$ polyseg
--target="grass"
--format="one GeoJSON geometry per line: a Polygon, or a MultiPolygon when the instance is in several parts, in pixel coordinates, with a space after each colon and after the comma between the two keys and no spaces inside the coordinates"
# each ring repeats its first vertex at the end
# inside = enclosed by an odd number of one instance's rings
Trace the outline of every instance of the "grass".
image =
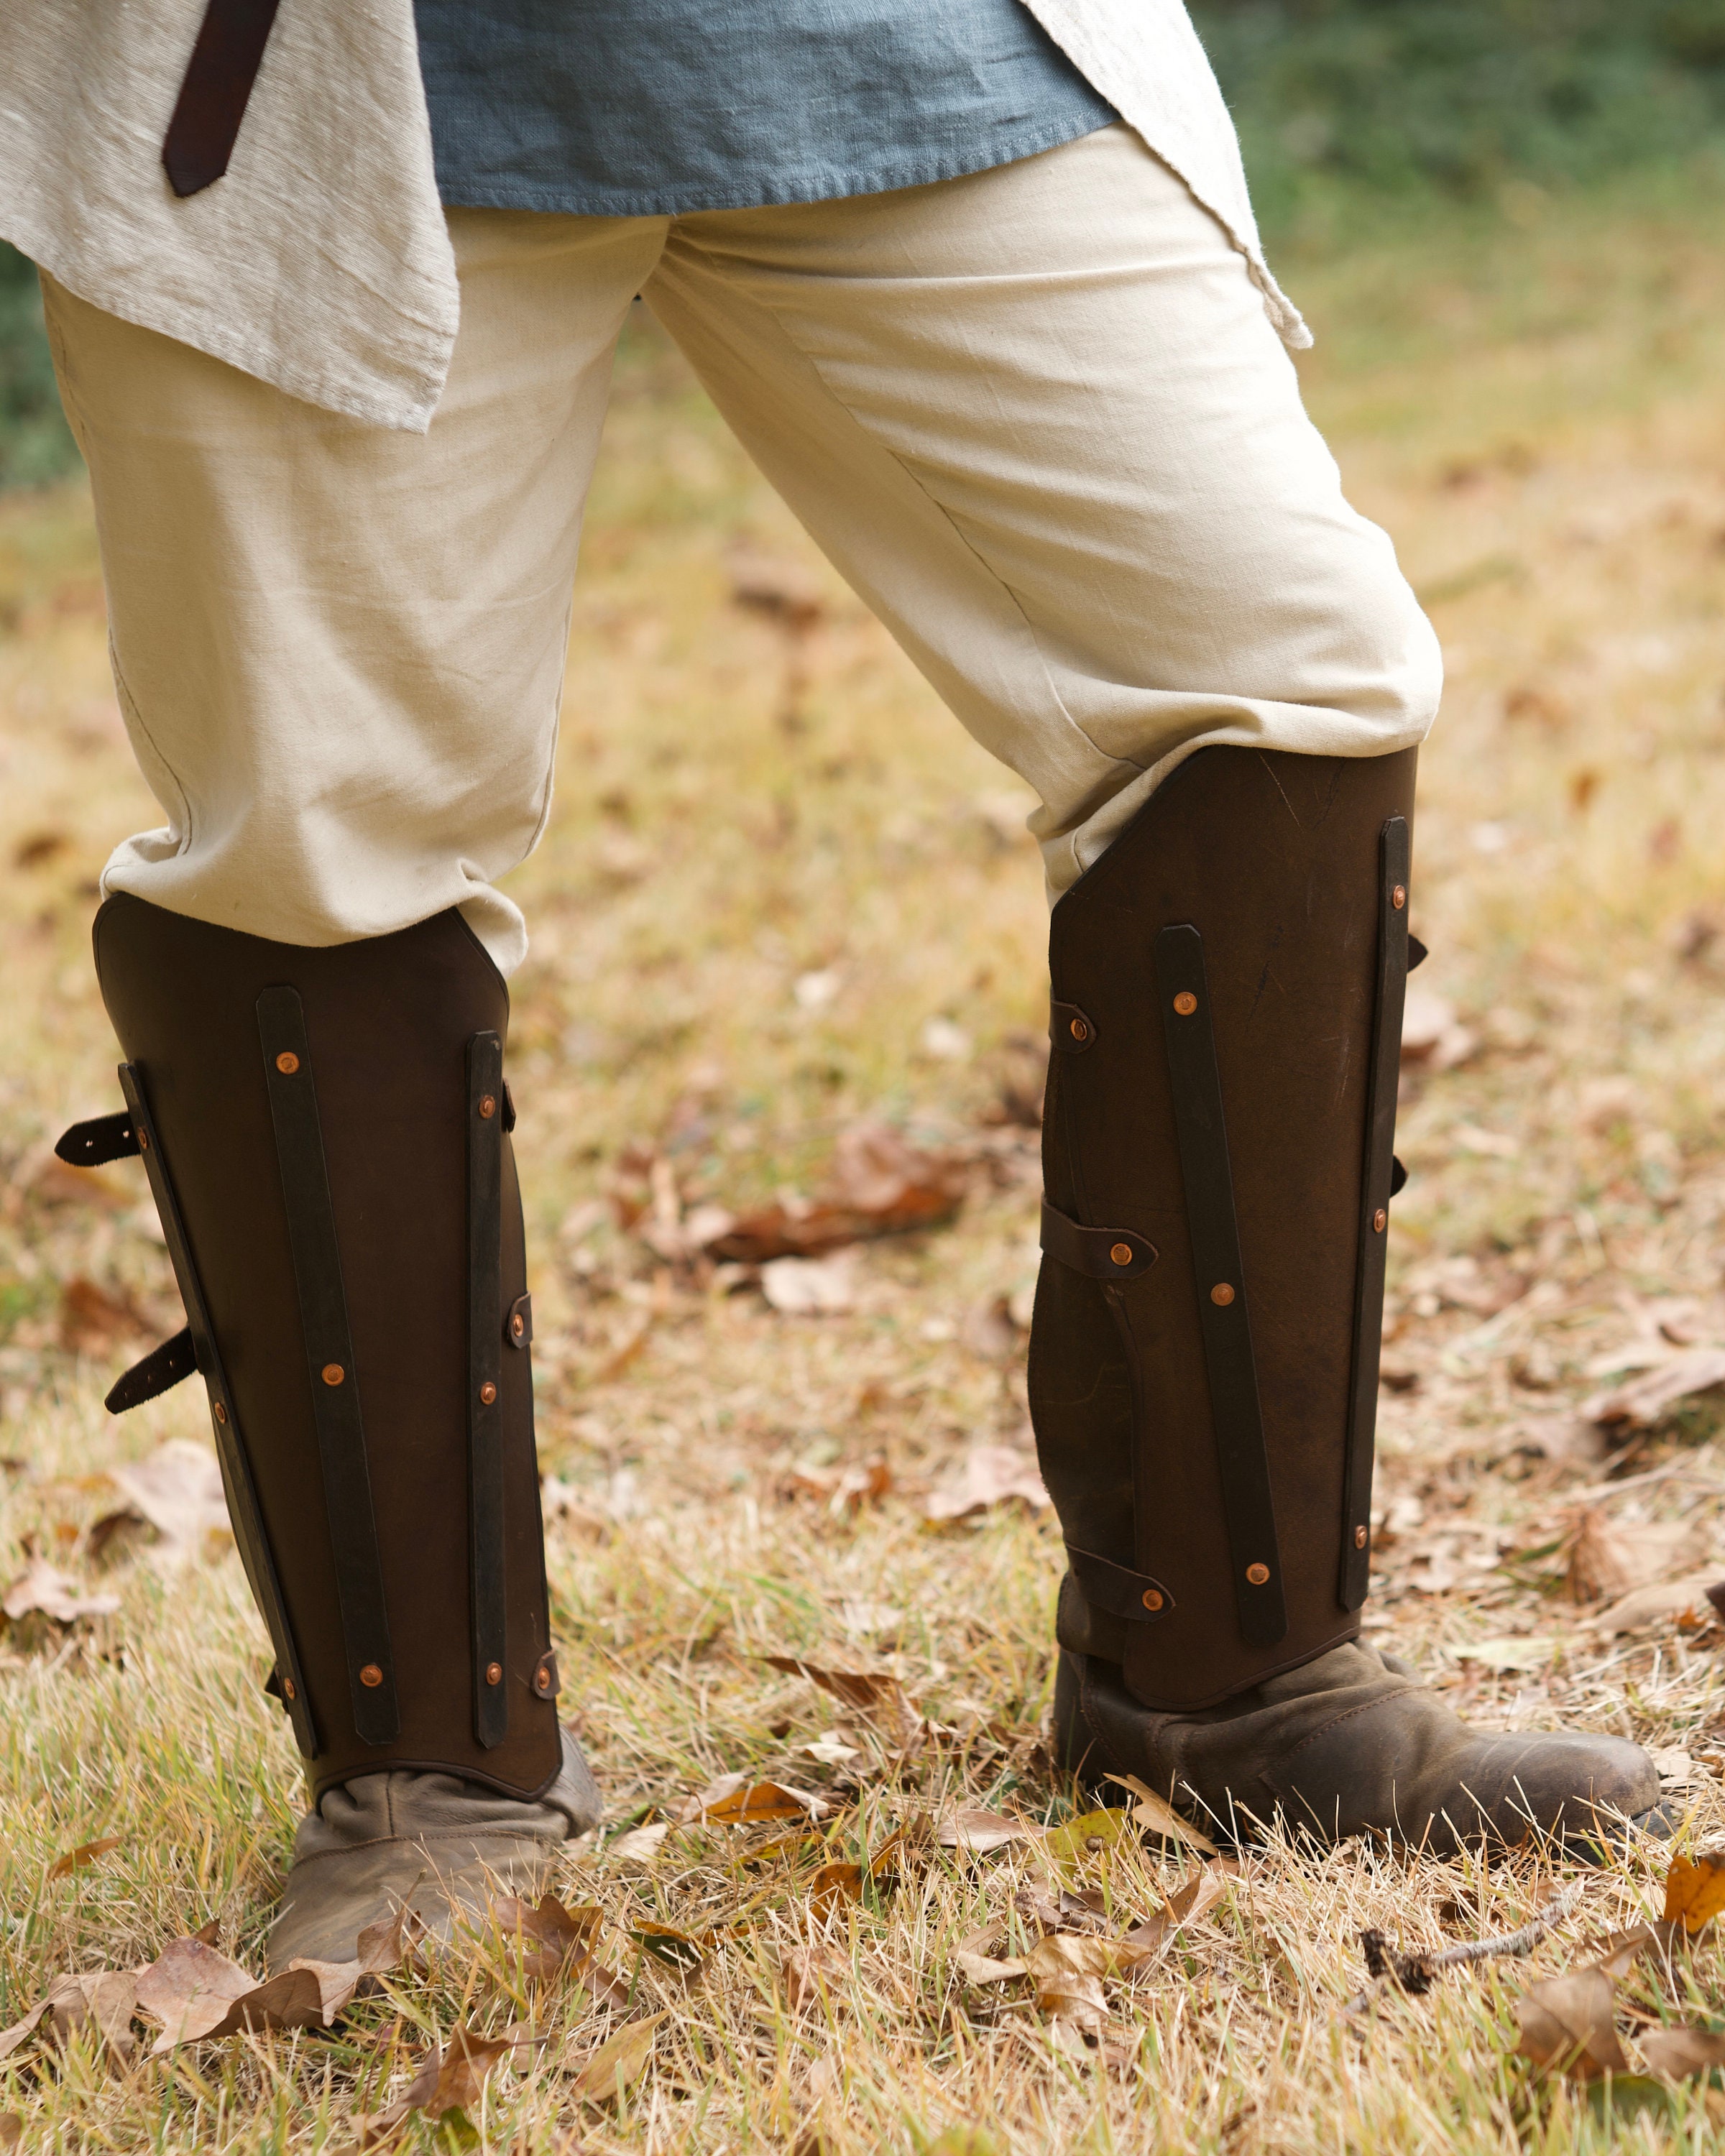
{"type": "MultiPolygon", "coordinates": [[[[494,2076],[472,2125],[487,2148],[528,2150],[1548,2150],[1699,2147],[1715,2132],[1707,2094],[1679,2091],[1639,2118],[1536,2082],[1512,2056],[1515,1964],[1449,1978],[1430,1997],[1392,2001],[1361,2027],[1337,2015],[1363,1980],[1358,1934],[1374,1923],[1408,1944],[1525,1919],[1554,1866],[1405,1864],[1350,1847],[1322,1857],[1276,1845],[1245,1856],[1223,1899],[1152,1978],[1113,2000],[1127,2062],[1108,2069],[1051,2051],[1034,2010],[968,1985],[954,1957],[1045,1861],[1021,1849],[975,1861],[913,1844],[895,1892],[819,1917],[808,1882],[818,1862],[874,1850],[956,1802],[1059,1818],[1070,1800],[1048,1768],[1046,1712],[1058,1537],[1019,1512],[937,1533],[920,1493],[977,1440],[1024,1433],[1022,1344],[973,1317],[1034,1271],[1034,1134],[985,1119],[1044,1002],[1043,904],[1034,848],[1012,834],[1019,789],[963,737],[742,459],[650,325],[632,329],[578,588],[558,793],[552,828],[512,880],[535,934],[515,988],[512,1082],[534,1256],[542,1446],[577,1508],[552,1526],[552,1573],[566,1692],[608,1799],[606,1838],[565,1857],[559,1889],[603,1907],[618,1964],[665,2016],[646,2071],[620,2106],[583,2107],[569,2078],[611,2023],[579,1988],[526,1990],[494,1950],[396,1984],[331,2035],[270,2036],[111,2071],[81,2042],[0,2066],[31,2144],[80,2150],[342,2148],[356,2114],[399,2092],[410,2054],[458,2022],[545,2040],[494,2076]],[[835,1132],[865,1114],[977,1157],[971,1199],[950,1231],[869,1248],[848,1316],[783,1317],[721,1280],[704,1283],[621,1231],[611,1195],[652,1185],[687,1204],[813,1187],[835,1132]],[[652,1865],[611,1852],[616,1830],[680,1806],[727,1770],[778,1774],[839,1799],[830,1843],[762,1855],[772,1835],[675,1830],[652,1865]],[[797,1749],[844,1718],[765,1654],[891,1671],[949,1735],[903,1756],[851,1720],[847,1770],[797,1749]],[[783,560],[820,598],[819,619],[798,639],[732,597],[738,547],[783,560]],[[686,1978],[631,1941],[645,1922],[703,1935],[701,1968],[686,1978]],[[886,1493],[850,1507],[820,1493],[844,1470],[879,1461],[886,1493]],[[820,1948],[825,1989],[794,2011],[784,1957],[820,1948]],[[928,1020],[957,1029],[968,1057],[930,1054],[928,1020]],[[818,1006],[793,990],[810,973],[835,977],[818,1006]]],[[[1563,1564],[1579,1496],[1609,1477],[1683,1469],[1605,1501],[1619,1522],[1688,1523],[1701,1552],[1719,1549],[1725,1463],[1705,1395],[1609,1459],[1576,1407],[1661,1321],[1724,1337],[1725,357],[1717,182],[1635,180],[1593,202],[1527,194],[1512,219],[1479,217],[1328,254],[1311,237],[1281,265],[1321,339],[1301,366],[1353,495],[1389,527],[1445,636],[1450,689],[1422,772],[1414,926],[1433,948],[1420,977],[1472,1040],[1453,1067],[1411,1070],[1399,1147],[1414,1172],[1397,1204],[1372,1636],[1407,1654],[1479,1721],[1619,1728],[1688,1758],[1685,1835],[1721,1824],[1722,1634],[1665,1625],[1612,1640],[1567,1596],[1563,1564]],[[1463,1651],[1483,1640],[1534,1642],[1512,1669],[1463,1651]]],[[[89,972],[94,882],[110,844],[157,813],[131,770],[106,671],[94,534],[78,486],[0,502],[0,882],[8,1041],[0,1079],[0,1562],[15,1576],[28,1549],[121,1599],[117,1614],[64,1635],[15,1625],[0,1656],[5,2019],[64,1968],[130,1967],[213,1917],[242,1958],[254,1955],[283,1864],[300,1793],[285,1727],[258,1686],[268,1665],[234,1558],[167,1577],[145,1554],[101,1572],[88,1532],[118,1502],[102,1471],[174,1436],[203,1439],[202,1409],[187,1393],[109,1422],[99,1399],[138,1329],[173,1329],[174,1297],[131,1168],[104,1170],[81,1199],[44,1168],[64,1123],[115,1106],[114,1050],[89,972]],[[51,1860],[105,1834],[111,1853],[54,1881],[51,1860]]],[[[1594,1880],[1538,1972],[1656,1904],[1661,1859],[1635,1851],[1594,1880]]],[[[1190,1867],[1127,1839],[1077,1861],[1071,1881],[1142,1916],[1190,1867]]],[[[1720,1951],[1705,1937],[1670,1981],[1640,1980],[1648,2011],[1721,2010],[1720,1951]]]]}

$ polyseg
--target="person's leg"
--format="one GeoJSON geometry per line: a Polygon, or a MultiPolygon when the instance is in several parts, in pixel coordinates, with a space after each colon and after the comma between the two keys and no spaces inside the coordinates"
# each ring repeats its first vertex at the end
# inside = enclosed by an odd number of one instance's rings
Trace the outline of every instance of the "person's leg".
{"type": "Polygon", "coordinates": [[[594,1822],[598,1800],[578,1751],[558,1727],[533,1438],[526,1263],[503,1071],[509,969],[524,947],[521,915],[490,883],[529,850],[546,813],[578,535],[618,328],[661,242],[664,225],[464,213],[452,219],[463,283],[464,322],[444,407],[423,439],[339,419],[50,287],[48,311],[65,400],[90,470],[107,585],[116,680],[138,755],[170,821],[117,850],[95,932],[101,989],[126,1054],[126,1111],[69,1132],[62,1157],[82,1162],[141,1153],[187,1306],[187,1332],[121,1382],[127,1406],[197,1369],[205,1379],[237,1537],[277,1656],[274,1682],[305,1758],[312,1792],[270,1958],[344,1958],[362,1925],[405,1898],[439,1928],[495,1881],[531,1888],[558,1840],[594,1822]]]}
{"type": "Polygon", "coordinates": [[[1067,1541],[1055,1719],[1071,1765],[1137,1774],[1216,1812],[1282,1813],[1325,1834],[1370,1828],[1435,1841],[1651,1810],[1657,1782],[1644,1755],[1615,1738],[1479,1739],[1355,1640],[1368,1564],[1372,1434],[1406,932],[1414,762],[1440,693],[1438,649],[1381,533],[1352,511],[1240,258],[1207,213],[1128,130],[1120,126],[1012,167],[893,197],[680,220],[647,294],[734,427],[809,529],[978,738],[1029,781],[1055,907],[1043,1269],[1030,1345],[1030,1394],[1043,1467],[1067,1541]]]}

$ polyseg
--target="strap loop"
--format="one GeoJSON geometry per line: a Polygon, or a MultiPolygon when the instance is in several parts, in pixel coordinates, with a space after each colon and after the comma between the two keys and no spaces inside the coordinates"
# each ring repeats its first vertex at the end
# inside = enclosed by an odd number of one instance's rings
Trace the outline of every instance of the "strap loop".
{"type": "Polygon", "coordinates": [[[1067,1543],[1065,1547],[1070,1566],[1087,1604],[1124,1620],[1140,1624],[1152,1622],[1174,1609],[1174,1597],[1161,1581],[1067,1543]]]}
{"type": "Polygon", "coordinates": [[[1087,1052],[1096,1043],[1097,1033],[1094,1021],[1076,1004],[1055,1001],[1050,1007],[1050,1039],[1054,1050],[1070,1055],[1087,1052]]]}
{"type": "Polygon", "coordinates": [[[1070,1269],[1101,1281],[1117,1284],[1141,1276],[1158,1262],[1158,1250],[1145,1238],[1131,1229],[1086,1227],[1057,1209],[1045,1199],[1041,1207],[1040,1240],[1042,1250],[1070,1269]]]}
{"type": "Polygon", "coordinates": [[[203,190],[223,175],[228,168],[278,8],[279,0],[209,0],[163,144],[162,162],[175,195],[183,198],[203,190]]]}

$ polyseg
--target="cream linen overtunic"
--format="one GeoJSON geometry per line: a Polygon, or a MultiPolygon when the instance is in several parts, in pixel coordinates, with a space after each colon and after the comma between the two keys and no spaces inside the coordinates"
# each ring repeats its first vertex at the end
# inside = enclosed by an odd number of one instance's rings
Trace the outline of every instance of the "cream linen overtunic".
{"type": "MultiPolygon", "coordinates": [[[[460,315],[455,262],[437,191],[411,0],[283,0],[227,177],[187,200],[173,197],[160,151],[206,0],[0,0],[0,234],[102,311],[188,344],[310,403],[388,428],[424,432],[438,407],[460,315]]],[[[1213,72],[1180,0],[1026,0],[1032,12],[1098,90],[1221,223],[1245,259],[1277,332],[1293,348],[1311,339],[1264,264],[1235,135],[1213,72]]]]}

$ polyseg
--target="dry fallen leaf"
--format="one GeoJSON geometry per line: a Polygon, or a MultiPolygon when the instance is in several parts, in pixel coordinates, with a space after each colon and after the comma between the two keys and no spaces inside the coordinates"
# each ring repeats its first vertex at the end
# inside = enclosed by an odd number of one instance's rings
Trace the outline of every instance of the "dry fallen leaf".
{"type": "Polygon", "coordinates": [[[529,2040],[513,2035],[500,2039],[485,2038],[471,2030],[457,2028],[443,2050],[434,2049],[423,2058],[404,2095],[378,2113],[360,2117],[356,2122],[359,2148],[366,2150],[393,2139],[412,2112],[418,2110],[434,2121],[454,2111],[465,2113],[477,2101],[490,2074],[501,2057],[529,2040]]]}
{"type": "Polygon", "coordinates": [[[1666,2077],[1678,2079],[1704,2074],[1725,2066],[1725,2032],[1681,2025],[1645,2030],[1637,2039],[1638,2046],[1651,2071],[1666,2077]]]}
{"type": "Polygon", "coordinates": [[[845,1902],[861,1901],[865,1873],[862,1865],[853,1861],[836,1861],[820,1866],[809,1882],[809,1907],[818,1914],[827,1914],[845,1902]]]}
{"type": "Polygon", "coordinates": [[[1709,1599],[1709,1589],[1717,1582],[1716,1572],[1637,1589],[1585,1621],[1586,1629],[1611,1636],[1670,1622],[1690,1620],[1697,1628],[1712,1620],[1714,1611],[1709,1599]]]}
{"type": "Polygon", "coordinates": [[[649,1865],[656,1861],[662,1852],[664,1842],[672,1829],[669,1821],[645,1825],[627,1830],[606,1845],[605,1855],[618,1860],[649,1865]]]}
{"type": "Polygon", "coordinates": [[[79,1845],[57,1857],[49,1867],[46,1876],[48,1881],[57,1881],[86,1866],[121,1845],[121,1837],[110,1835],[79,1845]]]}
{"type": "Polygon", "coordinates": [[[88,1278],[80,1276],[65,1283],[62,1291],[59,1314],[59,1343],[68,1353],[102,1352],[117,1343],[146,1337],[151,1330],[150,1322],[127,1298],[111,1296],[88,1278]]]}
{"type": "Polygon", "coordinates": [[[1725,1907],[1725,1848],[1698,1852],[1692,1861],[1674,1856],[1667,1873],[1662,1917],[1667,1925],[1681,1922],[1686,1935],[1694,1937],[1725,1907]]]}
{"type": "Polygon", "coordinates": [[[953,1216],[963,1198],[968,1178],[963,1163],[947,1155],[922,1151],[886,1125],[865,1121],[839,1134],[829,1183],[814,1200],[783,1198],[767,1207],[738,1216],[706,1247],[716,1259],[759,1263],[788,1256],[814,1257],[865,1238],[941,1225],[953,1216]]]}
{"type": "Polygon", "coordinates": [[[953,1813],[937,1827],[934,1838],[937,1845],[978,1853],[986,1853],[1014,1842],[1040,1840],[1042,1830],[1025,1821],[1000,1813],[984,1810],[968,1809],[953,1813]]]}
{"type": "Polygon", "coordinates": [[[956,1951],[954,1958],[962,1973],[973,1983],[979,1985],[1004,1981],[1023,1976],[1029,1973],[1025,1960],[1016,1958],[1000,1959],[987,1954],[961,1948],[956,1951]]]}
{"type": "Polygon", "coordinates": [[[1077,1815],[1045,1833],[1042,1846],[1056,1862],[1069,1866],[1112,1846],[1128,1830],[1131,1816],[1122,1810],[1100,1809],[1077,1815]]]}
{"type": "Polygon", "coordinates": [[[1516,2003],[1519,2031],[1517,2050],[1543,2070],[1553,2067],[1589,2081],[1605,2072],[1625,2073],[1628,2064],[1616,2035],[1613,2021],[1614,1986],[1609,1974],[1595,1966],[1534,1984],[1516,2003]]]}
{"type": "Polygon", "coordinates": [[[1135,1775],[1111,1775],[1107,1779],[1130,1791],[1138,1800],[1132,1812],[1133,1825],[1140,1830],[1183,1845],[1212,1858],[1219,1854],[1216,1843],[1176,1812],[1169,1803],[1135,1775]]]}
{"type": "Polygon", "coordinates": [[[916,1714],[898,1678],[888,1673],[855,1672],[832,1670],[790,1656],[771,1655],[760,1657],[768,1666],[783,1673],[801,1676],[858,1714],[870,1719],[882,1722],[896,1730],[915,1725],[916,1714]]]}
{"type": "Polygon", "coordinates": [[[600,1908],[588,1904],[568,1908],[547,1892],[536,1906],[507,1895],[494,1898],[486,1914],[490,1923],[518,1949],[520,1973],[531,1981],[551,1981],[561,1974],[572,1962],[578,1965],[589,1956],[603,1920],[600,1908]]]}
{"type": "Polygon", "coordinates": [[[787,1315],[842,1315],[855,1309],[857,1287],[852,1261],[848,1254],[843,1252],[824,1258],[780,1257],[763,1264],[760,1271],[762,1293],[772,1307],[787,1315]]]}
{"type": "Polygon", "coordinates": [[[128,2060],[136,2046],[130,2023],[136,2005],[136,1978],[131,1971],[98,1971],[83,1974],[64,1974],[52,1979],[42,2000],[21,2021],[0,2034],[0,2061],[12,2055],[32,2034],[40,2033],[44,2041],[58,2048],[85,2024],[92,2024],[115,2059],[128,2060]]]}
{"type": "Polygon", "coordinates": [[[1600,1394],[1584,1403],[1579,1412],[1588,1420],[1612,1428],[1643,1430],[1655,1426],[1678,1401],[1725,1383],[1725,1347],[1704,1347],[1678,1353],[1618,1387],[1600,1394]]]}
{"type": "Polygon", "coordinates": [[[1035,1986],[1035,2005],[1052,2020],[1067,2021],[1084,2029],[1100,2030],[1109,2018],[1101,1978],[1113,1965],[1107,1942],[1058,1933],[1040,1938],[1024,1957],[1026,1969],[1035,1986]]]}
{"type": "Polygon", "coordinates": [[[651,2051],[656,2028],[666,2017],[662,2012],[627,2024],[589,2055],[572,2084],[572,2093],[581,2102],[596,2107],[616,2101],[644,2070],[651,2051]]]}
{"type": "Polygon", "coordinates": [[[189,1440],[172,1439],[143,1461],[109,1469],[110,1478],[129,1500],[135,1512],[157,1531],[161,1541],[152,1555],[156,1563],[170,1571],[194,1558],[218,1554],[232,1536],[219,1466],[213,1452],[189,1440]]]}
{"type": "Polygon", "coordinates": [[[38,1557],[31,1560],[25,1572],[13,1582],[0,1599],[0,1609],[8,1620],[15,1621],[35,1611],[61,1623],[70,1624],[81,1619],[117,1613],[121,1606],[120,1598],[110,1594],[85,1595],[74,1578],[38,1557]]]}
{"type": "Polygon", "coordinates": [[[723,1777],[687,1803],[680,1816],[680,1824],[702,1823],[745,1826],[789,1818],[821,1818],[831,1807],[819,1796],[773,1781],[752,1783],[741,1774],[723,1777]]]}
{"type": "MultiPolygon", "coordinates": [[[[1589,1507],[1577,1515],[1570,1529],[1567,1580],[1570,1597],[1578,1602],[1614,1601],[1657,1582],[1677,1565],[1683,1546],[1697,1539],[1693,1522],[1623,1522],[1615,1520],[1606,1507],[1589,1507]]],[[[1690,1550],[1691,1559],[1701,1557],[1699,1549],[1690,1550]]]]}
{"type": "Polygon", "coordinates": [[[1226,1880],[1219,1870],[1207,1866],[1198,1871],[1170,1897],[1165,1907],[1127,1933],[1117,1943],[1117,1966],[1123,1973],[1136,1975],[1148,1969],[1182,1926],[1198,1922],[1226,1892],[1226,1880]]]}
{"type": "Polygon", "coordinates": [[[849,1974],[849,1963],[830,1950],[819,1947],[787,1948],[781,1955],[780,1968],[788,2005],[793,2013],[812,2003],[824,1999],[835,1984],[841,1984],[849,1974]]]}
{"type": "Polygon", "coordinates": [[[957,1474],[931,1494],[925,1503],[925,1517],[934,1522],[955,1521],[1008,1502],[1021,1502],[1037,1511],[1050,1502],[1033,1455],[1012,1446],[973,1445],[968,1452],[957,1474]]]}

